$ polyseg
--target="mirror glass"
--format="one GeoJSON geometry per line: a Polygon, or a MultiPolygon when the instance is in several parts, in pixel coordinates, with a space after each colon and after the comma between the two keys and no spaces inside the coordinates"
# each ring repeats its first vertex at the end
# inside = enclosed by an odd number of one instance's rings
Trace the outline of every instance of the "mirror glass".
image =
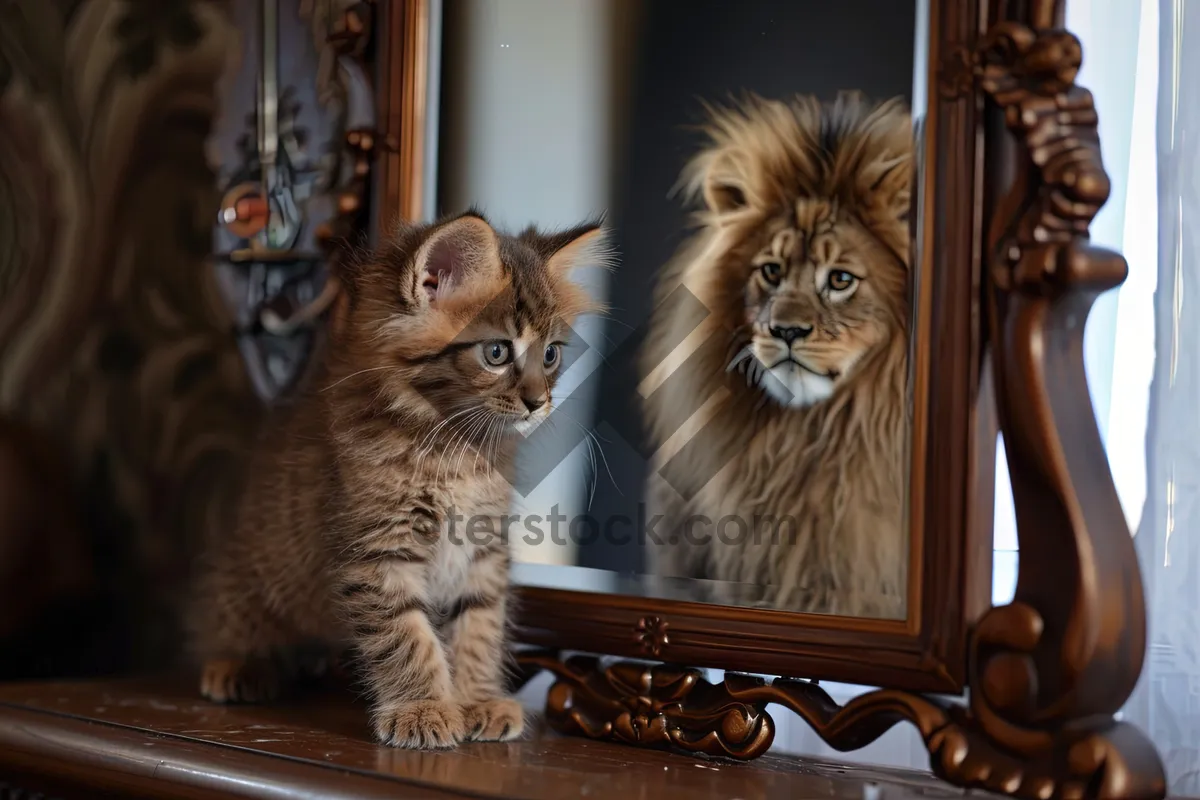
{"type": "Polygon", "coordinates": [[[562,361],[550,417],[522,441],[509,528],[517,584],[817,613],[890,618],[905,617],[909,559],[908,499],[909,337],[913,316],[909,202],[915,173],[913,119],[919,6],[892,0],[677,0],[459,0],[444,5],[438,60],[437,212],[450,213],[476,205],[500,228],[566,227],[603,213],[615,255],[612,270],[581,270],[578,279],[608,306],[605,314],[578,318],[562,361]]]}

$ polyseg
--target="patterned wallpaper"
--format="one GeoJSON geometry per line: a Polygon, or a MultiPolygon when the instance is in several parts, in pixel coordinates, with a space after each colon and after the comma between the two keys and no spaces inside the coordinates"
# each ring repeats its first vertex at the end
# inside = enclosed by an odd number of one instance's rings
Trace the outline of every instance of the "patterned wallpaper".
{"type": "MultiPolygon", "coordinates": [[[[0,3],[0,678],[104,672],[163,663],[178,650],[177,614],[192,556],[208,531],[226,524],[242,457],[263,413],[239,352],[229,294],[219,286],[212,253],[220,192],[214,126],[218,121],[240,134],[253,107],[220,110],[223,85],[244,65],[244,36],[237,21],[247,0],[5,0],[0,3]]],[[[328,71],[315,30],[306,29],[298,58],[328,71]]],[[[311,17],[333,1],[282,0],[289,13],[311,17]]]]}

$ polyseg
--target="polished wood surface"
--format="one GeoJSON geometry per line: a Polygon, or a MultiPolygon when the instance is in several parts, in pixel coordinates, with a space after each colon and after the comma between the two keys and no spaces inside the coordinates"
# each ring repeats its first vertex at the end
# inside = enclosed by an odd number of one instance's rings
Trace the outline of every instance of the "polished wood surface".
{"type": "Polygon", "coordinates": [[[283,794],[328,797],[451,797],[526,798],[602,797],[704,800],[708,798],[882,798],[951,797],[963,794],[924,774],[827,764],[767,754],[750,765],[553,735],[537,725],[526,741],[465,744],[450,752],[397,751],[371,742],[364,708],[347,692],[324,690],[275,707],[220,707],[201,700],[189,679],[160,679],[0,685],[0,785],[32,787],[58,797],[103,794],[126,797],[277,797],[283,794]]]}

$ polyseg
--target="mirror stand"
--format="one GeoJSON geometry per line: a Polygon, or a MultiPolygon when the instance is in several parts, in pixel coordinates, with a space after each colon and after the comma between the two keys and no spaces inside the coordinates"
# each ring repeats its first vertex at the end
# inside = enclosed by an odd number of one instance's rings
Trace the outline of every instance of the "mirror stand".
{"type": "MultiPolygon", "coordinates": [[[[547,699],[547,718],[559,731],[642,746],[667,747],[749,760],[768,750],[775,732],[765,705],[775,702],[802,717],[827,744],[844,752],[866,746],[902,719],[915,724],[929,749],[933,771],[952,784],[1027,798],[1073,797],[1156,798],[1166,794],[1163,767],[1154,746],[1139,730],[1114,718],[1134,688],[1141,670],[1146,632],[1143,591],[1133,544],[1120,508],[1089,402],[1082,356],[1084,324],[1094,298],[1124,281],[1127,267],[1122,256],[1088,244],[1088,225],[1108,197],[1109,183],[1101,162],[1095,108],[1090,92],[1073,84],[1082,60],[1078,39],[1054,27],[1061,4],[1041,1],[1030,13],[1031,26],[1006,21],[995,25],[972,52],[960,51],[942,68],[938,91],[954,96],[981,90],[989,100],[988,158],[1009,168],[1007,193],[995,199],[985,253],[986,307],[995,402],[1012,478],[1021,560],[1014,602],[985,612],[970,634],[966,679],[970,699],[960,705],[901,690],[877,689],[840,706],[814,682],[785,678],[768,681],[734,672],[712,685],[699,670],[631,662],[604,664],[592,657],[561,659],[552,651],[527,651],[517,656],[527,675],[544,669],[557,676],[547,699]]],[[[631,634],[649,657],[658,657],[669,641],[668,622],[645,617],[631,634]]]]}

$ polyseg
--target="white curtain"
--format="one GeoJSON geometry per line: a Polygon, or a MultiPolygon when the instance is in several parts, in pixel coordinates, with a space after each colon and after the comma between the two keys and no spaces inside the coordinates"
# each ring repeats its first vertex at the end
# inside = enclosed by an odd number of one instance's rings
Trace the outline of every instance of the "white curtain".
{"type": "MultiPolygon", "coordinates": [[[[1193,308],[1200,285],[1200,253],[1196,233],[1200,220],[1200,142],[1200,9],[1184,0],[1148,0],[1144,25],[1155,10],[1154,37],[1141,36],[1147,51],[1156,50],[1145,66],[1148,94],[1156,99],[1155,131],[1132,145],[1148,181],[1157,176],[1156,192],[1147,191],[1143,208],[1127,228],[1127,253],[1135,253],[1146,274],[1127,327],[1118,319],[1117,340],[1130,328],[1153,346],[1127,356],[1146,363],[1124,371],[1150,383],[1144,406],[1140,394],[1127,405],[1145,427],[1144,448],[1128,457],[1143,465],[1144,493],[1129,497],[1125,511],[1136,518],[1136,545],[1146,586],[1150,621],[1150,646],[1141,683],[1126,709],[1126,717],[1148,731],[1164,756],[1171,794],[1200,796],[1200,512],[1200,314],[1193,308]]],[[[1120,385],[1120,359],[1114,371],[1114,386],[1120,385]]],[[[1143,109],[1134,106],[1135,120],[1142,122],[1143,109]]]]}

